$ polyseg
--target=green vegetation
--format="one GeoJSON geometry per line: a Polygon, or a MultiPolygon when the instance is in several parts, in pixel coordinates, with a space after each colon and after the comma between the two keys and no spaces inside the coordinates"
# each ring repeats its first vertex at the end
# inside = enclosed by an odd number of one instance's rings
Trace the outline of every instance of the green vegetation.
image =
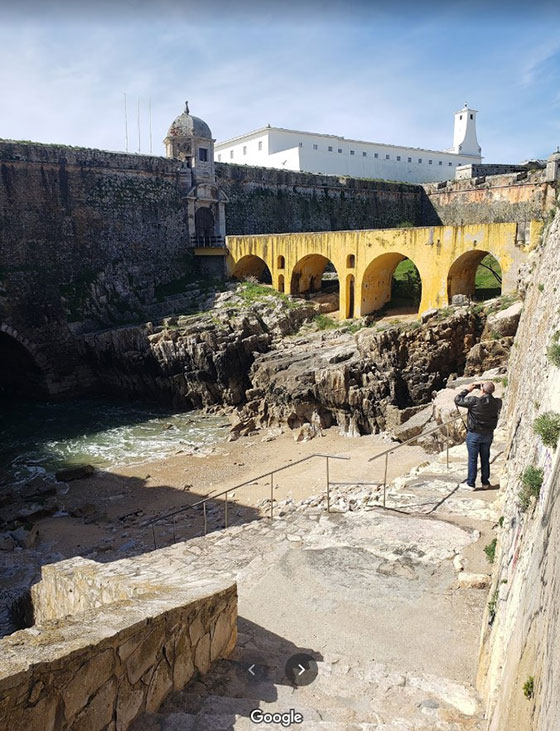
{"type": "Polygon", "coordinates": [[[497,588],[493,593],[491,598],[488,603],[489,621],[490,625],[494,620],[497,609],[497,604],[499,596],[499,592],[497,588]]]}
{"type": "Polygon", "coordinates": [[[489,544],[485,546],[484,551],[488,559],[489,563],[494,563],[495,558],[495,554],[497,542],[497,538],[494,538],[489,544]]]}
{"type": "Polygon", "coordinates": [[[521,477],[522,486],[518,493],[519,504],[522,512],[525,512],[529,507],[533,498],[538,498],[540,494],[540,490],[542,486],[544,473],[543,470],[530,464],[524,471],[521,477]]]}
{"type": "Polygon", "coordinates": [[[550,411],[542,414],[533,421],[533,429],[536,434],[540,436],[544,445],[555,449],[558,443],[560,436],[560,414],[556,412],[550,411]]]}
{"type": "Polygon", "coordinates": [[[419,306],[421,297],[421,282],[419,273],[413,262],[409,259],[403,259],[397,266],[393,273],[391,292],[391,301],[392,307],[399,304],[419,306]]]}
{"type": "Polygon", "coordinates": [[[500,528],[502,528],[504,524],[504,516],[500,516],[499,521],[498,519],[498,524],[500,528]]]}
{"type": "Polygon", "coordinates": [[[529,676],[523,686],[523,690],[524,696],[528,699],[532,699],[534,696],[534,676],[529,676]]]}
{"type": "Polygon", "coordinates": [[[560,331],[556,331],[552,338],[552,343],[549,347],[547,351],[547,356],[549,361],[556,367],[560,368],[560,331]]]}
{"type": "Polygon", "coordinates": [[[539,292],[543,292],[544,290],[544,284],[540,283],[539,282],[538,287],[539,292]]]}
{"type": "Polygon", "coordinates": [[[313,322],[319,330],[335,329],[339,327],[341,323],[323,314],[318,314],[313,318],[313,322]]]}
{"type": "Polygon", "coordinates": [[[480,300],[490,299],[499,296],[501,292],[502,278],[501,268],[495,257],[488,253],[480,263],[477,269],[475,279],[475,297],[480,300]]]}
{"type": "Polygon", "coordinates": [[[272,297],[281,301],[292,308],[297,307],[297,303],[292,300],[286,295],[270,287],[257,282],[250,279],[248,279],[240,283],[236,293],[246,305],[252,305],[262,300],[267,297],[272,297]]]}

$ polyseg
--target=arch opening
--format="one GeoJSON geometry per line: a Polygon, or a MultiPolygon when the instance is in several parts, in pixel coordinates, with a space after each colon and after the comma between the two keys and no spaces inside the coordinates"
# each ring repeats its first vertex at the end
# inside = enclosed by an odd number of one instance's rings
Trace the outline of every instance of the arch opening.
{"type": "Polygon", "coordinates": [[[1,398],[18,397],[45,398],[48,394],[44,373],[29,350],[15,338],[5,332],[0,332],[0,394],[1,398]]]}
{"type": "Polygon", "coordinates": [[[265,261],[256,255],[246,255],[240,259],[234,266],[232,274],[234,278],[242,280],[252,278],[263,284],[272,284],[272,278],[270,270],[265,261]]]}
{"type": "Polygon", "coordinates": [[[463,254],[455,260],[450,268],[447,279],[447,286],[448,300],[451,304],[454,295],[460,294],[465,295],[472,299],[480,301],[492,298],[500,295],[502,291],[502,270],[498,260],[487,251],[473,250],[463,254]]]}
{"type": "Polygon", "coordinates": [[[282,273],[278,278],[278,288],[279,292],[283,293],[285,290],[285,283],[284,276],[282,273]]]}
{"type": "Polygon", "coordinates": [[[195,213],[195,230],[197,241],[210,243],[215,235],[215,221],[214,216],[210,208],[204,206],[197,209],[195,213]]]}
{"type": "Polygon", "coordinates": [[[418,313],[422,290],[421,278],[418,270],[413,261],[404,255],[397,252],[392,252],[378,256],[368,265],[363,278],[361,298],[361,315],[367,315],[382,309],[389,312],[393,315],[412,315],[418,313]]]}
{"type": "Polygon", "coordinates": [[[332,262],[325,256],[318,254],[310,254],[299,260],[293,270],[291,280],[291,294],[296,295],[301,295],[308,299],[330,304],[330,311],[334,312],[339,309],[339,280],[338,273],[332,262]]]}
{"type": "Polygon", "coordinates": [[[285,267],[285,258],[283,255],[279,255],[277,259],[277,268],[280,269],[284,269],[285,267]]]}
{"type": "Polygon", "coordinates": [[[346,292],[345,315],[345,319],[349,319],[354,317],[355,307],[355,278],[353,274],[348,274],[346,280],[346,292]]]}

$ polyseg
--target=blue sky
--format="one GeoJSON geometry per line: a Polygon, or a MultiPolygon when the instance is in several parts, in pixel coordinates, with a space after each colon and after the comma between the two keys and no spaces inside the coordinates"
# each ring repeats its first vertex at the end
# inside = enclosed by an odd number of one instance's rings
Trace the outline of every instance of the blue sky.
{"type": "Polygon", "coordinates": [[[237,2],[161,0],[149,2],[90,3],[89,10],[54,0],[47,5],[20,0],[13,10],[4,10],[0,34],[0,137],[54,142],[113,150],[125,149],[123,93],[127,93],[130,152],[138,150],[137,101],[140,97],[140,149],[149,153],[148,103],[151,98],[153,153],[164,154],[162,141],[173,118],[182,111],[185,99],[189,100],[192,113],[206,120],[218,141],[267,125],[343,135],[352,138],[442,150],[452,144],[453,113],[466,102],[478,111],[478,136],[486,162],[511,162],[548,156],[560,142],[560,4],[541,0],[529,4],[478,2],[398,2],[303,0],[237,2]]]}

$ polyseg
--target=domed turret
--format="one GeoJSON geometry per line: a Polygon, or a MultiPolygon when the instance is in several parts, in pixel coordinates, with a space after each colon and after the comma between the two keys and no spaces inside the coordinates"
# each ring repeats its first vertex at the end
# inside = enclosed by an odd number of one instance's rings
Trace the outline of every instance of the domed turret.
{"type": "Polygon", "coordinates": [[[190,114],[188,100],[185,104],[185,109],[172,123],[168,131],[168,137],[197,137],[207,139],[212,139],[211,131],[208,125],[201,119],[190,114]]]}
{"type": "Polygon", "coordinates": [[[548,182],[555,182],[560,179],[560,148],[557,147],[556,151],[549,156],[547,162],[546,168],[545,179],[548,182]]]}
{"type": "Polygon", "coordinates": [[[164,141],[166,148],[166,157],[175,158],[186,162],[187,167],[196,170],[198,179],[214,179],[214,142],[210,128],[203,120],[190,114],[188,102],[186,102],[184,111],[175,118],[164,141]]]}

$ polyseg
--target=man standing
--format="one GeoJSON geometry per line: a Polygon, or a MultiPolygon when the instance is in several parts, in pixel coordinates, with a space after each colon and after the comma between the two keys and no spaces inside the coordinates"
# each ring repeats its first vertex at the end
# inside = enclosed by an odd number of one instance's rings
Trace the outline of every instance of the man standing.
{"type": "Polygon", "coordinates": [[[494,398],[493,393],[496,386],[491,382],[485,382],[482,386],[482,396],[478,397],[467,395],[474,390],[481,388],[479,384],[471,384],[454,398],[455,405],[468,408],[467,423],[467,434],[466,441],[468,452],[468,474],[466,483],[470,488],[475,488],[477,472],[478,455],[480,454],[481,466],[481,479],[483,487],[490,488],[490,447],[493,440],[493,433],[496,427],[502,403],[501,399],[494,398]]]}

